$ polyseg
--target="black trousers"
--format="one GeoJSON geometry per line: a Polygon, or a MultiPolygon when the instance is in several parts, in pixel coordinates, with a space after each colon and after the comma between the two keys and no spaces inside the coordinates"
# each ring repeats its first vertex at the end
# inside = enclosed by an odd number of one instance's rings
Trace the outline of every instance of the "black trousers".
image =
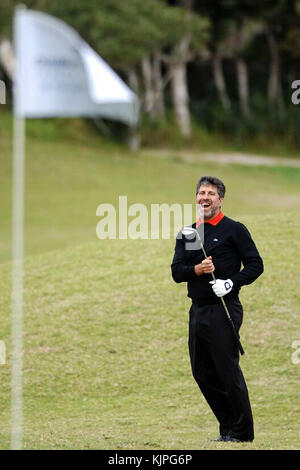
{"type": "MultiPolygon", "coordinates": [[[[201,306],[193,304],[190,309],[189,330],[189,350],[193,375],[201,391],[217,419],[219,423],[220,434],[225,435],[229,433],[232,437],[242,440],[254,440],[253,418],[246,383],[239,365],[239,352],[221,301],[217,304],[201,306]]],[[[239,331],[243,316],[243,309],[239,299],[226,303],[232,319],[237,331],[239,331]]]]}

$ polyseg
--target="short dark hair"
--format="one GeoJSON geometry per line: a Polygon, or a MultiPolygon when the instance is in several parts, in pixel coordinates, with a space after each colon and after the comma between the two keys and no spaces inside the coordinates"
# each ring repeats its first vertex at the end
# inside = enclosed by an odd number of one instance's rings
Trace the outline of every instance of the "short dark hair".
{"type": "Polygon", "coordinates": [[[199,189],[201,185],[206,185],[208,184],[216,186],[217,188],[218,193],[219,197],[224,198],[226,189],[224,184],[219,178],[212,176],[202,176],[198,181],[196,188],[196,196],[198,193],[199,189]]]}

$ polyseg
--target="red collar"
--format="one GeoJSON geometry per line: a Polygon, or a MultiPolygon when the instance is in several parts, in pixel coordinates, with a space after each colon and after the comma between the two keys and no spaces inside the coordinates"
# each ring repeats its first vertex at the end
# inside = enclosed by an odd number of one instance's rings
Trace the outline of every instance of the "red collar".
{"type": "Polygon", "coordinates": [[[216,225],[223,219],[224,215],[221,211],[215,216],[215,217],[207,221],[200,220],[200,216],[197,220],[196,225],[196,229],[202,223],[208,223],[215,226],[216,225]]]}

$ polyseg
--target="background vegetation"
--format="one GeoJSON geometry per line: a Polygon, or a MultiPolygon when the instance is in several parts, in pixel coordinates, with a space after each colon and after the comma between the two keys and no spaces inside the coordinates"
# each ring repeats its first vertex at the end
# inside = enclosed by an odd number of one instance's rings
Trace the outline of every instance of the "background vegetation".
{"type": "MultiPolygon", "coordinates": [[[[267,151],[274,140],[291,149],[299,148],[299,109],[291,103],[292,82],[300,77],[299,63],[300,51],[300,0],[132,0],[125,2],[114,0],[76,0],[62,2],[55,0],[24,0],[23,4],[31,8],[47,12],[64,20],[75,27],[86,41],[121,75],[138,95],[142,105],[142,117],[140,129],[142,145],[164,144],[167,135],[167,143],[174,146],[192,144],[201,146],[203,135],[222,135],[236,147],[243,148],[253,144],[262,151],[267,151]]],[[[11,39],[12,14],[17,0],[2,0],[0,7],[0,40],[11,39]]],[[[101,129],[119,138],[124,134],[123,126],[107,122],[101,129]]],[[[10,85],[11,75],[6,56],[0,52],[2,78],[10,85]]]]}

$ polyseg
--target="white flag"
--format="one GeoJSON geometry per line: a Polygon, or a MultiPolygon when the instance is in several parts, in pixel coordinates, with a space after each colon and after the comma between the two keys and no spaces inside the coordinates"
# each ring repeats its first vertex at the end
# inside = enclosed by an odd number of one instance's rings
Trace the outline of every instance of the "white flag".
{"type": "Polygon", "coordinates": [[[136,125],[138,120],[138,101],[136,96],[111,68],[104,61],[79,35],[75,30],[59,19],[40,12],[24,9],[17,9],[14,20],[14,36],[16,59],[16,76],[14,98],[14,111],[17,116],[34,118],[43,117],[99,116],[124,122],[130,125],[136,125]]]}

